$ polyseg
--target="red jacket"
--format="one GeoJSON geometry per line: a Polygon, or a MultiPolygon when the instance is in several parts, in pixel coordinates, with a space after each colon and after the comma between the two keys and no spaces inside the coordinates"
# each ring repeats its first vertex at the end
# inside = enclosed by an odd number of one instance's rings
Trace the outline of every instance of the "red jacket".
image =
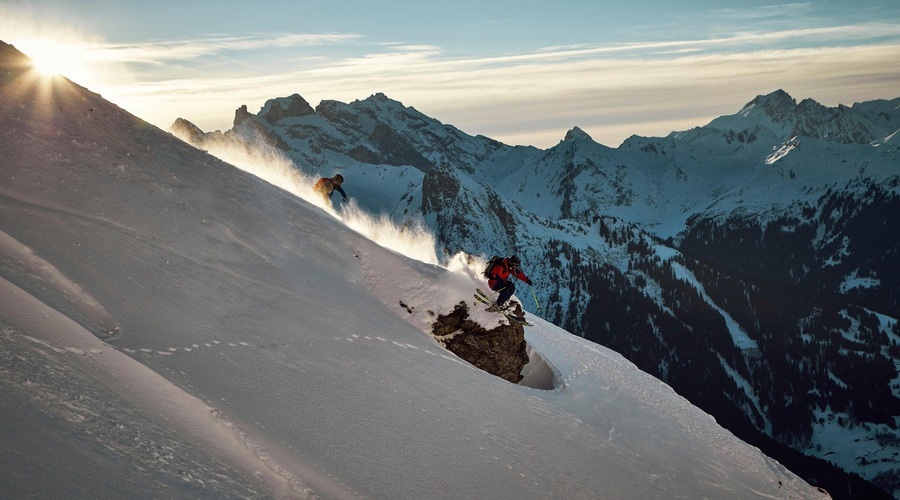
{"type": "Polygon", "coordinates": [[[518,267],[513,273],[509,266],[508,258],[504,258],[499,264],[495,265],[491,271],[489,280],[487,281],[492,290],[499,280],[507,281],[511,274],[526,283],[530,283],[530,280],[518,267]]]}

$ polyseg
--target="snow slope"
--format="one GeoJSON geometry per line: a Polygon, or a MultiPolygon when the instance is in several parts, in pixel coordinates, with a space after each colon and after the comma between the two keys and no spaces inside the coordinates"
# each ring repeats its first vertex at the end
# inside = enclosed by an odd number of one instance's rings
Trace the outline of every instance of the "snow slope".
{"type": "MultiPolygon", "coordinates": [[[[3,60],[8,77],[0,83],[0,237],[0,319],[4,361],[0,376],[4,416],[43,414],[46,426],[4,426],[0,463],[46,463],[51,467],[19,467],[1,479],[0,489],[19,494],[150,497],[261,496],[343,498],[818,498],[828,497],[716,424],[713,419],[615,353],[540,321],[526,333],[532,356],[526,384],[514,385],[476,369],[442,348],[427,332],[434,313],[447,312],[480,284],[463,268],[452,270],[405,256],[398,250],[423,248],[421,232],[388,227],[347,211],[337,214],[311,203],[300,179],[285,177],[286,191],[195,149],[64,80],[46,82],[9,64],[7,45],[3,60]],[[388,235],[393,251],[360,233],[388,235]],[[150,450],[138,447],[130,436],[142,436],[150,450]],[[185,454],[197,455],[197,460],[173,466],[185,454]]],[[[498,318],[478,311],[474,317],[487,325],[498,318]]]]}

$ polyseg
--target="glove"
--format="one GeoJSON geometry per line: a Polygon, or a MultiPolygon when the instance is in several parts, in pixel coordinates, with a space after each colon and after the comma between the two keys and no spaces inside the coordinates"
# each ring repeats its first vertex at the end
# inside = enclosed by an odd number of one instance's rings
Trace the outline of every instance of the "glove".
{"type": "Polygon", "coordinates": [[[532,285],[532,280],[531,282],[530,278],[526,278],[525,283],[529,285],[532,285]]]}
{"type": "Polygon", "coordinates": [[[348,197],[346,196],[344,196],[343,199],[344,202],[348,201],[348,197]]]}

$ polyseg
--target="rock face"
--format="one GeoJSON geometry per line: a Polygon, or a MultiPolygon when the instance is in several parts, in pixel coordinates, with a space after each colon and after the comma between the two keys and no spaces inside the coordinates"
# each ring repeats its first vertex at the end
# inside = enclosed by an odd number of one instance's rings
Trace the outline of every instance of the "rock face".
{"type": "Polygon", "coordinates": [[[522,325],[504,325],[488,330],[470,319],[468,308],[464,302],[460,302],[450,314],[439,316],[431,328],[434,336],[449,350],[473,365],[487,372],[514,383],[518,383],[523,377],[520,372],[529,360],[526,350],[526,343],[524,337],[524,329],[522,325]]]}
{"type": "Polygon", "coordinates": [[[192,139],[196,139],[203,135],[203,131],[198,127],[189,121],[178,117],[170,128],[174,132],[176,132],[180,135],[185,135],[192,139]]]}
{"type": "MultiPolygon", "coordinates": [[[[294,94],[286,98],[270,99],[258,115],[269,123],[273,125],[286,118],[298,118],[317,114],[307,101],[298,94],[294,94]]],[[[247,106],[243,106],[244,112],[247,106]]]]}

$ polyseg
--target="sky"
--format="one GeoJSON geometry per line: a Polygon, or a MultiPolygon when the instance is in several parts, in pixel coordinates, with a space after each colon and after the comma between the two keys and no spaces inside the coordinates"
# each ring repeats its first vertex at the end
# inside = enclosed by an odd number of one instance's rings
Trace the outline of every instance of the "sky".
{"type": "Polygon", "coordinates": [[[900,61],[900,4],[894,0],[771,2],[748,6],[748,2],[699,0],[634,2],[586,1],[361,1],[176,1],[0,0],[0,38],[136,115],[166,130],[177,117],[185,118],[207,131],[230,128],[238,106],[257,112],[267,99],[299,93],[314,106],[322,100],[350,102],[379,92],[472,135],[482,134],[505,143],[552,147],[575,125],[603,144],[615,147],[630,135],[659,136],[705,124],[717,116],[734,113],[756,96],[782,88],[799,101],[808,97],[828,106],[899,97],[900,61]]]}

